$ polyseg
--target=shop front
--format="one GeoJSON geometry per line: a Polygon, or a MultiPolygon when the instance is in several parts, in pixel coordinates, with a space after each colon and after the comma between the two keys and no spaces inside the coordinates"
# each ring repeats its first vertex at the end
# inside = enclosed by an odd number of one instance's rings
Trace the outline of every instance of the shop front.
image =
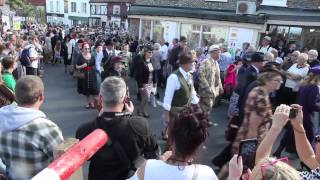
{"type": "Polygon", "coordinates": [[[74,26],[84,26],[89,24],[89,18],[87,17],[71,16],[69,16],[69,20],[71,21],[71,25],[74,26]]]}

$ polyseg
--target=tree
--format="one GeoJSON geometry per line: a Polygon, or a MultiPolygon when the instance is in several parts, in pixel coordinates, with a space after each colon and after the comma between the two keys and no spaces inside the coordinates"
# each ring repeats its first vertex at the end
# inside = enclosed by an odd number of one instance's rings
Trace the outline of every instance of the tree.
{"type": "Polygon", "coordinates": [[[16,11],[17,15],[27,17],[31,17],[35,18],[36,16],[36,8],[32,5],[26,0],[7,0],[6,2],[12,10],[16,11]]]}

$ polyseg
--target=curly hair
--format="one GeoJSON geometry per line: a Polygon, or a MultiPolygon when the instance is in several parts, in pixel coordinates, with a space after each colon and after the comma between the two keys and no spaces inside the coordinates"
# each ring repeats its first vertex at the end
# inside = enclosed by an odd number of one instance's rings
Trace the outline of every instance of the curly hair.
{"type": "Polygon", "coordinates": [[[186,108],[176,116],[176,117],[169,126],[168,133],[168,141],[170,146],[174,146],[176,154],[182,157],[188,157],[193,155],[201,144],[205,141],[208,136],[208,130],[209,125],[208,120],[208,115],[202,112],[199,106],[191,106],[186,108]]]}

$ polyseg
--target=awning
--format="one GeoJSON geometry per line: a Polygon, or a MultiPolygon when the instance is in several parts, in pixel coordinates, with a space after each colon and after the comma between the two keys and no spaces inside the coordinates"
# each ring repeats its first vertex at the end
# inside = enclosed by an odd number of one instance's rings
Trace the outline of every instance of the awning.
{"type": "Polygon", "coordinates": [[[267,22],[269,24],[280,24],[287,25],[306,26],[320,26],[320,10],[316,9],[312,10],[308,9],[292,8],[279,7],[269,6],[260,6],[258,10],[257,9],[257,14],[264,15],[266,16],[267,22]]]}
{"type": "Polygon", "coordinates": [[[72,20],[84,21],[88,21],[88,17],[84,17],[74,16],[69,16],[68,18],[72,20]]]}
{"type": "Polygon", "coordinates": [[[178,7],[160,6],[156,6],[136,5],[132,5],[130,9],[128,14],[131,15],[138,15],[159,16],[180,17],[193,18],[209,20],[227,21],[243,23],[262,24],[265,22],[264,18],[256,15],[240,15],[236,14],[236,11],[224,10],[214,10],[208,9],[190,8],[178,7]]]}

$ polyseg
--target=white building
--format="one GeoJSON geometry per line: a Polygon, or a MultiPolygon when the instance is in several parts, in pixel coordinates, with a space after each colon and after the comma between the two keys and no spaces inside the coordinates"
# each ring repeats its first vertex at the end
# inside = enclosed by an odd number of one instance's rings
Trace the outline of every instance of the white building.
{"type": "Polygon", "coordinates": [[[68,18],[70,21],[70,25],[76,26],[79,25],[79,26],[83,25],[87,25],[89,24],[90,10],[89,0],[69,0],[68,3],[68,18]]]}
{"type": "Polygon", "coordinates": [[[69,15],[64,11],[69,10],[66,8],[68,3],[63,0],[46,0],[46,8],[47,18],[47,22],[54,25],[66,24],[70,24],[68,22],[67,16],[69,15]]]}

